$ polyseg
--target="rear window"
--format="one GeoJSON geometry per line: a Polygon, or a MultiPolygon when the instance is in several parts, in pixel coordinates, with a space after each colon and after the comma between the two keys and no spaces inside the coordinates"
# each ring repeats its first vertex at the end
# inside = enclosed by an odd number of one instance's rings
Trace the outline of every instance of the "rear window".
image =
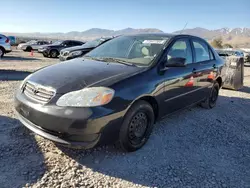
{"type": "Polygon", "coordinates": [[[4,35],[0,35],[0,39],[5,39],[8,38],[4,35]]]}
{"type": "Polygon", "coordinates": [[[211,55],[208,46],[205,42],[201,41],[202,40],[193,39],[193,44],[195,52],[196,62],[200,62],[207,61],[211,59],[210,57],[211,55]]]}

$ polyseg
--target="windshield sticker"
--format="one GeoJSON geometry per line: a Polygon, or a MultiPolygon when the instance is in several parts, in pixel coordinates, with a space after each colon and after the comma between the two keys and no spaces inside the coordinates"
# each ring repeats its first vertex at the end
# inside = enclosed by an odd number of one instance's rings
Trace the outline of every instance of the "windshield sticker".
{"type": "Polygon", "coordinates": [[[144,39],[143,44],[163,44],[167,41],[165,40],[145,40],[144,39]]]}

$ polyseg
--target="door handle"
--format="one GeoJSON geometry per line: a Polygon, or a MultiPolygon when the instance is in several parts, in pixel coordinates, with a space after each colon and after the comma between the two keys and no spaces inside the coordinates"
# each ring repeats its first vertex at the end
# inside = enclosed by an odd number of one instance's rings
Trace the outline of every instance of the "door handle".
{"type": "Polygon", "coordinates": [[[192,71],[195,75],[197,72],[195,71],[197,71],[194,67],[192,71]]]}

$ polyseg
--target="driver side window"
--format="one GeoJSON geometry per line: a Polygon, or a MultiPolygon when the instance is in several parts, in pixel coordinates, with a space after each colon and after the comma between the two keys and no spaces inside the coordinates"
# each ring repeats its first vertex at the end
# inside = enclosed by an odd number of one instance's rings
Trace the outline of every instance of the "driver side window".
{"type": "Polygon", "coordinates": [[[70,46],[70,41],[65,41],[63,44],[63,46],[68,46],[66,47],[70,46]]]}
{"type": "Polygon", "coordinates": [[[172,58],[184,58],[186,59],[185,63],[188,64],[189,64],[193,63],[192,52],[190,44],[188,40],[189,39],[180,39],[174,42],[174,43],[169,50],[167,54],[167,60],[168,60],[172,58]]]}

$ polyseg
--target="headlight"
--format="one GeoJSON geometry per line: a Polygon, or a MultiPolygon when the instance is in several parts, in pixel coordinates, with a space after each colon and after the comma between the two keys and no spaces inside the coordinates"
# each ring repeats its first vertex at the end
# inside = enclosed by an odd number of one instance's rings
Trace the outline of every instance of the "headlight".
{"type": "Polygon", "coordinates": [[[112,99],[114,95],[115,91],[112,89],[104,87],[92,87],[90,88],[85,88],[81,90],[70,92],[66,94],[65,94],[59,98],[56,104],[59,106],[63,106],[80,107],[91,107],[104,105],[110,102],[112,99]]]}
{"type": "Polygon", "coordinates": [[[33,74],[29,74],[22,82],[19,87],[20,87],[21,90],[22,88],[25,83],[32,75],[33,74]]]}
{"type": "Polygon", "coordinates": [[[68,55],[71,56],[78,56],[82,54],[82,51],[75,51],[73,52],[72,52],[68,55]]]}

